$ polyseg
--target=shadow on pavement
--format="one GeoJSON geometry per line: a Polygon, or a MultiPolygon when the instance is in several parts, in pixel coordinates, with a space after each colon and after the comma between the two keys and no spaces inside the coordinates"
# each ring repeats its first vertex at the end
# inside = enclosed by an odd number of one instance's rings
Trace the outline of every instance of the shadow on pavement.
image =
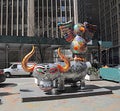
{"type": "Polygon", "coordinates": [[[32,78],[34,76],[24,75],[13,75],[8,78],[32,78]]]}
{"type": "Polygon", "coordinates": [[[20,89],[20,91],[25,92],[33,92],[33,90],[25,89],[20,89]]]}
{"type": "Polygon", "coordinates": [[[4,92],[0,92],[0,96],[5,96],[17,94],[21,94],[19,93],[14,93],[4,92]]]}
{"type": "Polygon", "coordinates": [[[1,83],[0,86],[0,88],[10,87],[14,87],[18,85],[14,83],[1,83]]]}
{"type": "Polygon", "coordinates": [[[104,88],[106,88],[110,90],[119,90],[120,88],[120,86],[104,86],[104,88]]]}

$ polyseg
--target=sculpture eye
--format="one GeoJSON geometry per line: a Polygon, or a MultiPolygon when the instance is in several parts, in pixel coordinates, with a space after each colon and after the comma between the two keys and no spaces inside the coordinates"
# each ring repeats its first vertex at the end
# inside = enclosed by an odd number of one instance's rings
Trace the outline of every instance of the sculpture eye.
{"type": "Polygon", "coordinates": [[[40,66],[36,68],[36,71],[40,74],[45,74],[45,68],[42,66],[40,66]]]}
{"type": "Polygon", "coordinates": [[[54,73],[58,72],[58,68],[56,67],[54,68],[50,68],[49,71],[51,74],[56,74],[54,73]]]}

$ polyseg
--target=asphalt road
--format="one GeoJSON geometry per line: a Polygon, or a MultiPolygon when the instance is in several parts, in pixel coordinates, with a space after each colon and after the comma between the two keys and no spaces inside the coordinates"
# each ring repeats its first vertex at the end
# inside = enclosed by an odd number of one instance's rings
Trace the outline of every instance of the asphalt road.
{"type": "Polygon", "coordinates": [[[65,99],[51,100],[46,101],[28,102],[22,102],[21,99],[20,92],[20,88],[26,87],[27,86],[31,86],[36,87],[36,85],[34,82],[34,78],[30,77],[17,77],[15,78],[7,78],[7,80],[3,83],[0,84],[0,95],[2,98],[2,102],[0,105],[0,111],[120,111],[120,84],[114,82],[102,80],[98,81],[86,81],[86,84],[90,84],[95,85],[106,88],[112,90],[113,94],[102,95],[94,96],[82,97],[65,99]]]}

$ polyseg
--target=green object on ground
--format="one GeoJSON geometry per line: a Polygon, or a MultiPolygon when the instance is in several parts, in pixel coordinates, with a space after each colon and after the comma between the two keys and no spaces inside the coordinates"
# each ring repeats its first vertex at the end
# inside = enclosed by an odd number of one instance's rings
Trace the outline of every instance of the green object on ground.
{"type": "Polygon", "coordinates": [[[120,70],[115,68],[100,68],[100,77],[103,79],[110,80],[118,82],[120,82],[120,70]]]}

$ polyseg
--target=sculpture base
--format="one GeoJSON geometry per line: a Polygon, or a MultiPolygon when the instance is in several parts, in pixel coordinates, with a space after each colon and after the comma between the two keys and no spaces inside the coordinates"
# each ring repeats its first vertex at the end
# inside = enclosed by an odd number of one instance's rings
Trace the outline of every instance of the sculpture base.
{"type": "Polygon", "coordinates": [[[47,93],[42,90],[37,86],[38,87],[29,87],[22,89],[20,89],[21,99],[22,97],[22,102],[26,102],[39,101],[41,101],[53,100],[60,99],[73,98],[80,97],[95,96],[99,95],[112,94],[112,91],[108,89],[100,87],[93,85],[86,85],[86,88],[84,90],[80,90],[77,88],[73,88],[69,86],[65,87],[65,88],[64,92],[58,93],[60,94],[53,95],[49,93],[47,93]]]}

